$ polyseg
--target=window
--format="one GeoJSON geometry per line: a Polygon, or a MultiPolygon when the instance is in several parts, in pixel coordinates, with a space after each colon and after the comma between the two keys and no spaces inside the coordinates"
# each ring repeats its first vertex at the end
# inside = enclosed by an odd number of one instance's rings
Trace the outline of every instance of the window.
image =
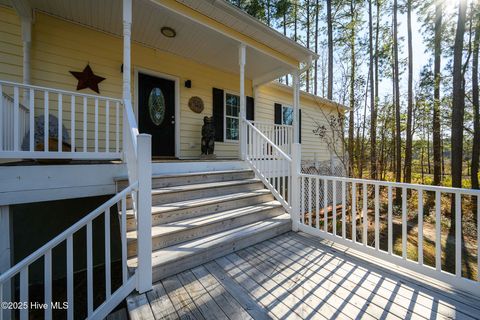
{"type": "Polygon", "coordinates": [[[281,117],[282,115],[281,124],[284,125],[293,125],[293,107],[289,106],[282,105],[282,110],[281,117]]]}
{"type": "Polygon", "coordinates": [[[237,95],[226,93],[225,96],[225,140],[229,140],[238,141],[239,139],[239,121],[240,101],[240,97],[237,95]]]}

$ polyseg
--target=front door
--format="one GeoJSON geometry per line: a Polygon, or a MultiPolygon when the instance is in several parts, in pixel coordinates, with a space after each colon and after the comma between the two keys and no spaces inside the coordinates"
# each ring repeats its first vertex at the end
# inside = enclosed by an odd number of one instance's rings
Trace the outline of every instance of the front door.
{"type": "Polygon", "coordinates": [[[175,83],[174,81],[139,73],[138,78],[138,105],[139,132],[152,135],[152,157],[175,157],[175,83]]]}

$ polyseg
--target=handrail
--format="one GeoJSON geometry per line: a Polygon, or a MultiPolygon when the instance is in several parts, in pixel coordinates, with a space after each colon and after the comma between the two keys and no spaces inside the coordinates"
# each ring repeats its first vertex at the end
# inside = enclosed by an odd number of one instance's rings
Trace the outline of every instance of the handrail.
{"type": "Polygon", "coordinates": [[[281,124],[277,124],[273,122],[264,121],[258,120],[249,120],[250,123],[255,124],[269,125],[277,127],[293,128],[293,126],[291,125],[281,124]]]}
{"type": "Polygon", "coordinates": [[[117,98],[113,98],[105,96],[99,95],[88,94],[71,91],[59,89],[52,88],[20,83],[2,80],[0,80],[0,84],[3,85],[15,86],[20,88],[29,89],[52,92],[53,93],[57,93],[69,95],[85,97],[90,98],[95,98],[101,100],[108,100],[118,102],[122,102],[122,100],[117,98]]]}
{"type": "Polygon", "coordinates": [[[315,178],[331,180],[333,176],[337,181],[353,182],[361,184],[371,184],[373,185],[380,184],[384,186],[415,189],[420,189],[424,191],[430,191],[434,192],[437,191],[445,193],[455,193],[459,192],[465,194],[475,196],[480,196],[480,190],[476,189],[459,188],[453,187],[437,186],[418,184],[413,183],[397,182],[374,180],[335,176],[318,175],[312,174],[301,173],[300,176],[312,178],[315,178]]]}
{"type": "Polygon", "coordinates": [[[15,265],[4,273],[0,275],[0,285],[17,274],[23,269],[44,255],[48,251],[52,249],[67,239],[67,237],[78,231],[78,230],[82,228],[90,221],[91,221],[104,212],[104,211],[120,201],[125,196],[138,188],[138,182],[135,182],[125,189],[118,193],[113,197],[94,210],[70,227],[44,245],[15,265]]]}
{"type": "Polygon", "coordinates": [[[273,148],[283,157],[287,160],[291,162],[292,160],[290,156],[286,154],[283,150],[274,143],[264,134],[257,128],[249,121],[243,118],[242,117],[242,121],[244,121],[247,125],[248,126],[258,134],[273,148]]]}

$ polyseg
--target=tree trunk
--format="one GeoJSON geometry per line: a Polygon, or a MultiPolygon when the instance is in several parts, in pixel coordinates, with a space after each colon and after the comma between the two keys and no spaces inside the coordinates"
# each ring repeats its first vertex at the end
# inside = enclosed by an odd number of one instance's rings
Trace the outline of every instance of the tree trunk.
{"type": "MultiPolygon", "coordinates": [[[[349,154],[350,176],[353,177],[354,173],[354,121],[355,99],[355,82],[354,80],[356,75],[355,71],[356,67],[355,52],[355,25],[355,10],[353,0],[351,0],[350,4],[351,24],[350,45],[351,57],[350,65],[350,104],[351,112],[350,110],[349,129],[349,154]]],[[[329,77],[329,83],[331,80],[329,77]]]]}
{"type": "Polygon", "coordinates": [[[368,4],[369,10],[369,60],[370,94],[370,112],[371,116],[370,137],[370,177],[373,179],[377,179],[376,139],[376,123],[377,119],[376,110],[376,101],[374,81],[374,68],[373,45],[373,29],[372,6],[372,1],[374,0],[369,0],[368,4]]]}
{"type": "MultiPolygon", "coordinates": [[[[473,124],[474,129],[473,138],[472,152],[471,171],[471,181],[473,189],[479,189],[479,181],[478,176],[480,156],[480,112],[479,89],[479,72],[478,68],[479,64],[480,31],[480,17],[476,21],[474,42],[473,43],[472,74],[472,101],[474,117],[473,124]]],[[[480,7],[476,8],[480,9],[480,7]]]]}
{"type": "MultiPolygon", "coordinates": [[[[401,152],[401,126],[400,119],[401,121],[400,110],[400,95],[399,86],[400,78],[399,74],[398,41],[398,22],[397,17],[398,5],[397,0],[394,0],[393,9],[393,39],[394,61],[394,73],[395,95],[395,111],[396,133],[395,137],[396,157],[395,169],[396,177],[396,182],[401,182],[401,159],[402,161],[401,152]]],[[[401,200],[401,189],[396,187],[396,201],[401,200]]]]}
{"type": "MultiPolygon", "coordinates": [[[[318,53],[318,32],[319,12],[319,0],[316,0],[315,5],[315,33],[314,37],[315,45],[315,53],[319,54],[318,53]]],[[[318,91],[318,59],[315,59],[314,66],[314,94],[317,95],[318,91]]]]}
{"type": "MultiPolygon", "coordinates": [[[[285,37],[287,34],[287,13],[286,11],[288,10],[284,10],[283,17],[283,33],[285,37]]],[[[288,73],[285,77],[286,84],[288,87],[289,83],[288,73]]]]}
{"type": "MultiPolygon", "coordinates": [[[[306,0],[306,46],[308,50],[310,47],[310,0],[306,0]]],[[[309,67],[306,71],[306,92],[310,92],[310,69],[309,67]]]]}
{"type": "Polygon", "coordinates": [[[428,129],[427,131],[427,161],[428,173],[430,176],[431,172],[430,153],[430,135],[428,129]]]}
{"type": "Polygon", "coordinates": [[[411,12],[412,0],[407,0],[407,13],[408,47],[408,95],[407,114],[406,137],[405,162],[404,180],[407,184],[411,182],[412,167],[412,138],[413,140],[412,131],[413,103],[413,56],[412,33],[412,25],[411,12]]]}
{"type": "Polygon", "coordinates": [[[332,18],[332,0],[326,0],[327,10],[327,26],[328,48],[328,75],[327,94],[327,98],[331,100],[333,99],[333,44],[333,28],[332,23],[333,25],[332,18]]]}
{"type": "Polygon", "coordinates": [[[452,157],[451,164],[452,186],[455,187],[461,187],[462,181],[463,140],[464,114],[465,97],[464,80],[462,72],[462,66],[465,28],[466,12],[466,0],[459,0],[459,11],[455,38],[453,64],[453,89],[452,112],[451,143],[451,151],[452,157]]]}
{"type": "Polygon", "coordinates": [[[441,54],[442,50],[441,46],[442,38],[442,15],[443,7],[442,1],[436,1],[435,10],[435,27],[434,50],[434,96],[433,119],[433,155],[434,173],[433,184],[438,186],[441,182],[441,139],[440,108],[440,93],[441,71],[441,54]]]}

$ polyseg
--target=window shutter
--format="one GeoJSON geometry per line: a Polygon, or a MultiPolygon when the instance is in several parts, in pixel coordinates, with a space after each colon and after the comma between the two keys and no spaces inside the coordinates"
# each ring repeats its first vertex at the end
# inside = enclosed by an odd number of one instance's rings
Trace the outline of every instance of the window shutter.
{"type": "Polygon", "coordinates": [[[299,109],[299,117],[298,121],[299,139],[299,143],[301,143],[301,138],[302,134],[301,136],[302,130],[302,120],[301,122],[302,118],[301,109],[299,109]]]}
{"type": "Polygon", "coordinates": [[[246,119],[249,120],[254,121],[254,98],[249,96],[247,96],[246,99],[246,119]]]}
{"type": "Polygon", "coordinates": [[[275,103],[274,106],[274,123],[277,124],[282,124],[282,105],[278,103],[275,103]]]}
{"type": "Polygon", "coordinates": [[[224,141],[224,91],[217,88],[213,88],[212,92],[212,96],[213,112],[212,111],[213,118],[213,122],[215,129],[215,141],[222,142],[224,141]]]}

